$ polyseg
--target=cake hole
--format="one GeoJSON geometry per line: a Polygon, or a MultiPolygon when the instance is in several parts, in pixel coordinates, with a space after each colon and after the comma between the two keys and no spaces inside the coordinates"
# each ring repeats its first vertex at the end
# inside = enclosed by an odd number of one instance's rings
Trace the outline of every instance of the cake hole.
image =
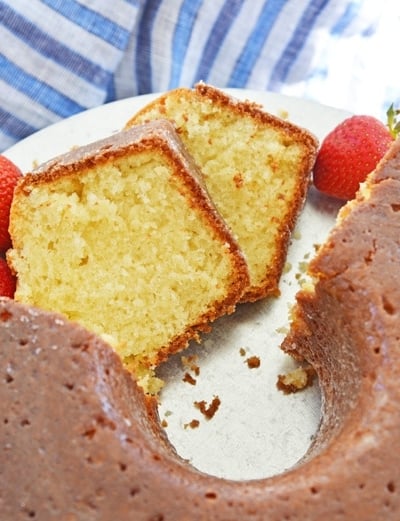
{"type": "Polygon", "coordinates": [[[87,430],[83,433],[83,436],[91,440],[95,436],[96,432],[96,430],[95,428],[91,428],[87,430]]]}
{"type": "Polygon", "coordinates": [[[74,342],[70,344],[73,349],[78,349],[82,351],[82,352],[86,352],[89,348],[89,344],[85,342],[83,343],[80,342],[76,343],[74,342]]]}
{"type": "Polygon", "coordinates": [[[367,264],[370,264],[372,262],[373,258],[375,252],[371,251],[370,251],[366,254],[368,255],[365,255],[364,259],[367,264]]]}
{"type": "Polygon", "coordinates": [[[100,499],[104,498],[106,494],[105,493],[104,489],[100,488],[96,489],[95,493],[96,497],[100,499]]]}
{"type": "Polygon", "coordinates": [[[89,508],[94,511],[97,511],[97,505],[95,501],[87,500],[87,502],[86,503],[89,508]]]}
{"type": "Polygon", "coordinates": [[[70,391],[72,391],[74,388],[74,384],[70,383],[66,383],[65,382],[64,387],[70,391]]]}
{"type": "Polygon", "coordinates": [[[379,353],[380,355],[380,347],[375,347],[373,351],[374,351],[374,353],[378,355],[379,353]]]}
{"type": "Polygon", "coordinates": [[[69,193],[72,193],[76,194],[80,202],[81,198],[82,200],[82,196],[84,189],[84,187],[83,183],[76,179],[75,180],[75,181],[72,188],[71,186],[71,192],[69,193]]]}
{"type": "Polygon", "coordinates": [[[29,420],[25,418],[26,419],[21,420],[20,425],[23,427],[28,426],[32,425],[31,424],[29,420]]]}
{"type": "Polygon", "coordinates": [[[163,514],[158,514],[149,519],[149,521],[164,521],[164,519],[165,519],[163,514]]]}
{"type": "Polygon", "coordinates": [[[393,493],[394,493],[396,489],[395,485],[393,481],[391,481],[387,484],[387,488],[388,492],[393,493]]]}
{"type": "Polygon", "coordinates": [[[313,495],[317,495],[319,493],[319,489],[317,487],[313,486],[310,489],[311,494],[313,495]]]}
{"type": "Polygon", "coordinates": [[[0,313],[0,321],[5,322],[6,322],[12,318],[12,313],[6,310],[5,310],[0,313]]]}
{"type": "Polygon", "coordinates": [[[8,418],[4,418],[3,422],[4,424],[8,424],[9,422],[8,418]]]}
{"type": "MultiPolygon", "coordinates": [[[[80,366],[80,362],[78,357],[76,356],[72,356],[71,359],[72,364],[76,366],[80,366]]],[[[74,347],[73,345],[72,347],[74,347]]]]}
{"type": "Polygon", "coordinates": [[[5,379],[5,381],[8,385],[8,383],[12,383],[14,380],[14,379],[10,374],[6,374],[5,379]]]}
{"type": "Polygon", "coordinates": [[[392,203],[394,204],[391,204],[392,211],[396,213],[396,212],[400,211],[400,204],[392,203]]]}
{"type": "Polygon", "coordinates": [[[125,472],[127,469],[127,465],[124,463],[120,462],[119,465],[120,470],[121,472],[125,472]]]}
{"type": "Polygon", "coordinates": [[[96,417],[96,422],[100,427],[104,428],[108,428],[114,431],[115,429],[116,431],[116,424],[112,421],[110,420],[106,417],[102,415],[100,415],[96,417]]]}
{"type": "Polygon", "coordinates": [[[23,346],[27,345],[29,341],[27,341],[29,340],[25,338],[21,338],[19,341],[19,345],[22,346],[23,346]]]}
{"type": "Polygon", "coordinates": [[[206,498],[212,500],[216,500],[217,498],[217,494],[215,492],[209,491],[211,492],[207,492],[205,495],[206,498]]]}
{"type": "Polygon", "coordinates": [[[365,483],[360,483],[358,486],[359,489],[362,490],[365,488],[365,483]]]}
{"type": "Polygon", "coordinates": [[[133,497],[134,497],[140,493],[140,489],[139,487],[135,487],[130,489],[130,496],[133,497]]]}
{"type": "Polygon", "coordinates": [[[83,257],[80,261],[79,264],[81,266],[87,265],[89,260],[88,256],[83,257]]]}
{"type": "Polygon", "coordinates": [[[384,309],[386,313],[390,315],[394,315],[396,312],[396,308],[391,304],[393,303],[389,302],[385,296],[384,294],[382,297],[383,310],[384,309]]]}
{"type": "Polygon", "coordinates": [[[102,460],[95,457],[91,455],[88,455],[86,458],[86,463],[89,465],[93,465],[93,466],[97,465],[101,465],[102,464],[102,460]]]}

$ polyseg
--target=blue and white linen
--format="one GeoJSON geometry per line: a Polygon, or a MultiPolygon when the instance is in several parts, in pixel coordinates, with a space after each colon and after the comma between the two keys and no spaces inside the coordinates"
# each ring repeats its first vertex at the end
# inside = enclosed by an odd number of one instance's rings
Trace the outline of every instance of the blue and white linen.
{"type": "Polygon", "coordinates": [[[357,112],[365,112],[382,117],[389,102],[400,102],[400,92],[394,67],[388,70],[389,52],[395,52],[399,17],[399,1],[393,0],[269,0],[0,0],[0,151],[33,132],[58,120],[109,101],[150,92],[159,92],[182,85],[189,86],[200,80],[222,87],[235,87],[268,90],[310,99],[357,112]]]}

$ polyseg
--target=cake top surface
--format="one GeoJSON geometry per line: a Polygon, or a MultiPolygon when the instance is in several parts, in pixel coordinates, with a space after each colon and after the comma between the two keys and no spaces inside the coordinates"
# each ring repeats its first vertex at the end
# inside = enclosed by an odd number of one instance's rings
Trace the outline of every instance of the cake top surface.
{"type": "Polygon", "coordinates": [[[202,182],[198,169],[184,148],[171,122],[164,120],[157,120],[116,132],[107,137],[79,147],[72,147],[70,151],[55,157],[41,164],[31,172],[26,174],[21,182],[22,186],[32,185],[54,177],[68,172],[72,173],[85,166],[89,167],[96,162],[111,160],[116,157],[121,156],[130,151],[135,152],[139,147],[143,149],[147,146],[153,149],[166,150],[166,145],[182,160],[189,165],[197,177],[198,181],[202,182]]]}

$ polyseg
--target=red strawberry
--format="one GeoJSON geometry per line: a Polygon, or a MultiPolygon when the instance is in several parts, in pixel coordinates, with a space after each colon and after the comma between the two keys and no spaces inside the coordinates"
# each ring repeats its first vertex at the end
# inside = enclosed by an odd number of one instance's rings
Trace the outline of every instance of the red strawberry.
{"type": "Polygon", "coordinates": [[[0,155],[0,252],[8,249],[11,245],[11,241],[8,230],[10,208],[13,196],[14,188],[19,178],[22,174],[17,166],[4,156],[0,155]]]}
{"type": "Polygon", "coordinates": [[[5,259],[0,256],[0,296],[5,296],[10,298],[14,297],[16,286],[16,279],[12,273],[5,259]]]}
{"type": "Polygon", "coordinates": [[[365,181],[368,174],[372,171],[388,149],[397,134],[399,125],[395,123],[397,112],[391,106],[388,112],[388,120],[389,128],[372,116],[362,115],[353,116],[345,120],[326,136],[321,145],[314,168],[313,181],[317,189],[331,196],[346,200],[354,198],[361,182],[365,181]]]}

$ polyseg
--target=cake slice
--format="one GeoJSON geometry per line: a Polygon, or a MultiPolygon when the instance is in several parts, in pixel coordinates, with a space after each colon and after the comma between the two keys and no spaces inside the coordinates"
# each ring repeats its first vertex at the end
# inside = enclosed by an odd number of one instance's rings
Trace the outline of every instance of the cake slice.
{"type": "Polygon", "coordinates": [[[210,323],[223,314],[231,313],[248,284],[249,277],[245,259],[223,220],[216,210],[202,184],[201,176],[170,122],[158,121],[135,127],[98,142],[74,150],[45,164],[23,178],[16,189],[10,214],[10,232],[14,246],[8,253],[8,259],[18,278],[15,299],[44,309],[60,312],[108,340],[129,368],[135,371],[143,386],[148,389],[153,369],[170,354],[187,346],[189,340],[210,329],[210,323]]]}
{"type": "Polygon", "coordinates": [[[171,91],[151,102],[128,121],[127,127],[143,122],[164,117],[173,121],[180,136],[203,173],[207,188],[217,208],[231,229],[247,259],[250,273],[250,284],[243,296],[241,301],[254,301],[267,296],[279,294],[279,282],[286,257],[290,235],[303,204],[309,183],[309,175],[315,160],[318,144],[316,138],[306,130],[265,112],[256,104],[233,99],[218,89],[201,83],[193,89],[183,88],[171,91]]]}

